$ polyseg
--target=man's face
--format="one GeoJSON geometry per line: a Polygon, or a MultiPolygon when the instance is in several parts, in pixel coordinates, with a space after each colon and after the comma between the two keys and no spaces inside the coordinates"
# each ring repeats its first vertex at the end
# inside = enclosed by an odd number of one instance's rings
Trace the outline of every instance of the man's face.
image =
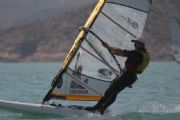
{"type": "Polygon", "coordinates": [[[142,43],[136,42],[134,44],[135,49],[142,49],[143,47],[142,43]]]}

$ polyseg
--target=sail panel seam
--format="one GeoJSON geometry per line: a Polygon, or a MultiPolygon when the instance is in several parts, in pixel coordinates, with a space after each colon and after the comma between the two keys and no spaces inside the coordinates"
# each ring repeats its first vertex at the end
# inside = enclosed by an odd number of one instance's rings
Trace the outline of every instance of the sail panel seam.
{"type": "Polygon", "coordinates": [[[103,62],[105,61],[97,57],[92,53],[85,48],[81,46],[82,49],[87,53],[93,57],[97,60],[102,63],[108,67],[109,67],[115,71],[118,72],[116,69],[109,64],[106,64],[109,62],[103,62]]]}
{"type": "Polygon", "coordinates": [[[118,3],[110,2],[106,2],[106,3],[119,5],[123,6],[137,10],[143,12],[148,13],[149,11],[142,10],[134,7],[122,4],[118,3]]]}
{"type": "MultiPolygon", "coordinates": [[[[100,79],[95,78],[84,74],[80,74],[83,76],[91,78],[95,80],[106,82],[110,82],[111,81],[107,81],[100,79]]],[[[74,72],[71,68],[67,68],[71,71],[74,72]]]]}
{"type": "Polygon", "coordinates": [[[96,53],[105,63],[114,73],[114,74],[118,75],[118,71],[113,69],[114,68],[110,65],[109,64],[104,58],[104,57],[100,55],[100,53],[96,50],[97,49],[93,47],[91,43],[90,43],[86,37],[85,38],[85,39],[88,44],[96,53]]]}
{"type": "Polygon", "coordinates": [[[109,20],[123,30],[132,36],[132,37],[137,38],[137,36],[130,32],[125,28],[114,20],[105,13],[106,12],[101,11],[102,16],[103,15],[109,20]]]}

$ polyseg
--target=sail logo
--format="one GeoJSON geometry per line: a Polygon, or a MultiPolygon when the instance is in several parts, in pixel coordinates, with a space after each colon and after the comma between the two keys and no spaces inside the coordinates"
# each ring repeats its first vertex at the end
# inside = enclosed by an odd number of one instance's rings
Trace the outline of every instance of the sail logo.
{"type": "Polygon", "coordinates": [[[85,78],[84,83],[88,84],[88,81],[90,80],[86,79],[85,78]]]}
{"type": "Polygon", "coordinates": [[[73,81],[72,81],[70,85],[70,93],[73,94],[88,94],[88,90],[81,85],[73,81]]]}
{"type": "Polygon", "coordinates": [[[122,15],[121,17],[127,22],[125,23],[127,23],[135,29],[137,29],[137,31],[139,27],[138,23],[129,17],[126,17],[122,15]]]}
{"type": "Polygon", "coordinates": [[[81,89],[83,90],[79,89],[71,89],[70,92],[70,94],[88,94],[88,90],[85,90],[81,89]]]}
{"type": "Polygon", "coordinates": [[[110,75],[111,76],[113,74],[112,71],[109,70],[104,68],[102,68],[98,70],[98,74],[99,72],[98,76],[102,78],[111,79],[110,75]]]}
{"type": "Polygon", "coordinates": [[[138,23],[128,17],[127,23],[128,22],[134,29],[138,29],[138,23]]]}
{"type": "Polygon", "coordinates": [[[61,78],[57,83],[57,87],[60,88],[62,87],[63,83],[63,79],[61,78]]]}

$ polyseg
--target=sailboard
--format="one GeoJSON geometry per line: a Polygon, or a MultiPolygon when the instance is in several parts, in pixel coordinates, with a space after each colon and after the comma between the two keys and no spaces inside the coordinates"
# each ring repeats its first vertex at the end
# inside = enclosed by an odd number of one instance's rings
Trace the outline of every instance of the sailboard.
{"type": "MultiPolygon", "coordinates": [[[[41,104],[30,103],[24,102],[19,102],[3,100],[0,100],[0,104],[1,108],[5,108],[7,110],[18,112],[25,113],[42,114],[48,115],[63,116],[78,115],[80,116],[84,114],[88,114],[89,112],[83,109],[83,106],[77,106],[73,105],[67,106],[63,106],[59,104],[60,105],[52,104],[47,105],[41,104]]],[[[107,111],[106,110],[106,115],[108,115],[111,113],[107,111]]]]}
{"type": "MultiPolygon", "coordinates": [[[[103,41],[111,46],[118,47],[125,49],[135,49],[131,41],[132,40],[143,36],[143,32],[148,14],[150,6],[152,2],[151,0],[99,0],[98,2],[84,26],[80,28],[80,31],[73,44],[58,73],[53,80],[50,88],[43,100],[42,105],[47,105],[49,101],[54,100],[94,101],[98,101],[102,97],[112,81],[118,76],[122,76],[124,66],[126,58],[115,56],[106,48],[102,46],[103,41]]],[[[80,109],[73,109],[73,112],[76,113],[80,109]]],[[[86,110],[82,109],[80,110],[82,113],[86,110]]],[[[15,105],[18,106],[18,104],[15,105]]]]}
{"type": "Polygon", "coordinates": [[[179,23],[177,19],[171,19],[170,23],[171,37],[171,47],[172,53],[176,62],[179,63],[180,63],[180,20],[179,23]]]}

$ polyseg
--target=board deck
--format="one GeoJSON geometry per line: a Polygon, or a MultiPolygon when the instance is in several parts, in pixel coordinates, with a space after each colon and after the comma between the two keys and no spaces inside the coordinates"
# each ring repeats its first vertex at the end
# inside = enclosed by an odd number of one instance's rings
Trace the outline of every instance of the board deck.
{"type": "MultiPolygon", "coordinates": [[[[6,108],[20,111],[25,112],[44,114],[53,115],[64,116],[77,115],[81,116],[79,115],[84,115],[89,113],[93,113],[91,112],[90,112],[86,110],[85,110],[83,106],[77,106],[73,105],[69,106],[55,105],[51,105],[37,104],[33,103],[19,102],[12,101],[0,100],[0,108],[6,108]]],[[[108,113],[107,111],[105,114],[108,113]]]]}

